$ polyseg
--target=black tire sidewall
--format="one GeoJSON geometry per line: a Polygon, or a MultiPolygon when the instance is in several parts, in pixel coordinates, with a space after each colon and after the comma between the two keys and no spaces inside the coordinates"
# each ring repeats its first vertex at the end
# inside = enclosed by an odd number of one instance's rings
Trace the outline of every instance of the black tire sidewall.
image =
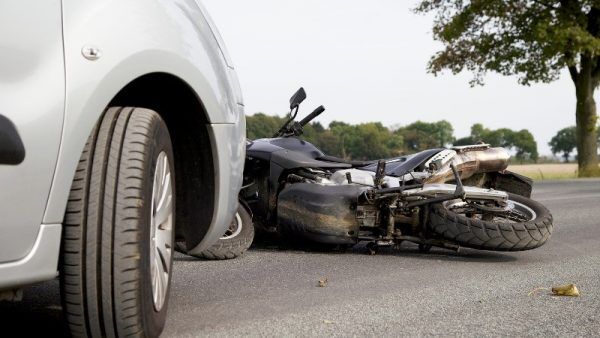
{"type": "MultiPolygon", "coordinates": [[[[150,262],[150,239],[151,231],[150,226],[152,191],[157,160],[160,153],[164,151],[168,158],[170,167],[173,198],[173,211],[175,211],[175,191],[174,162],[172,146],[169,134],[166,126],[157,114],[152,122],[150,131],[148,135],[150,142],[146,149],[146,160],[144,164],[144,177],[142,199],[144,202],[142,213],[142,218],[140,219],[141,235],[140,250],[142,254],[140,260],[141,309],[142,313],[142,321],[147,333],[151,336],[159,336],[165,324],[169,298],[173,266],[173,251],[169,265],[169,281],[165,301],[160,311],[156,311],[153,299],[150,262]]],[[[172,243],[174,244],[174,236],[175,232],[173,228],[172,235],[172,243]]],[[[175,226],[175,212],[173,212],[173,226],[175,226]]]]}
{"type": "Polygon", "coordinates": [[[504,251],[520,251],[533,249],[542,245],[550,238],[553,228],[553,219],[548,209],[540,203],[528,198],[508,192],[508,199],[531,208],[536,214],[535,218],[529,221],[512,223],[508,222],[495,222],[469,218],[464,215],[455,213],[449,210],[441,203],[432,204],[428,224],[428,228],[438,236],[462,246],[481,250],[504,251]]]}

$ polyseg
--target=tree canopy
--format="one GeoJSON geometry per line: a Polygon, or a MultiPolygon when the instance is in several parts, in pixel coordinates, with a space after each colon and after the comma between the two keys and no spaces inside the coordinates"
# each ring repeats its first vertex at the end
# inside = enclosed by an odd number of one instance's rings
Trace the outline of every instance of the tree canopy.
{"type": "Polygon", "coordinates": [[[402,135],[407,149],[413,151],[417,151],[431,148],[444,147],[451,144],[454,142],[453,129],[452,125],[447,120],[441,120],[441,121],[430,123],[419,121],[410,124],[404,127],[401,127],[395,131],[395,135],[402,135]]]}
{"type": "Polygon", "coordinates": [[[474,73],[473,83],[482,83],[484,74],[489,71],[494,71],[503,75],[518,75],[521,83],[526,84],[533,82],[548,82],[558,79],[561,69],[567,68],[574,74],[578,72],[577,68],[588,56],[594,67],[595,76],[600,70],[600,39],[598,39],[600,16],[599,1],[590,0],[422,0],[415,11],[422,13],[435,12],[433,33],[435,38],[443,42],[445,48],[432,58],[429,65],[431,71],[436,73],[444,69],[450,69],[454,74],[466,69],[474,73]]]}
{"type": "Polygon", "coordinates": [[[576,131],[575,126],[560,129],[549,143],[549,145],[553,154],[562,153],[562,157],[564,158],[565,162],[569,161],[570,154],[572,153],[576,146],[576,131]]]}
{"type": "MultiPolygon", "coordinates": [[[[534,82],[550,82],[559,78],[561,69],[567,69],[576,89],[576,131],[579,171],[579,176],[592,176],[599,175],[596,132],[597,126],[596,104],[594,100],[594,92],[600,83],[600,1],[595,0],[421,0],[415,10],[419,13],[434,13],[433,33],[435,38],[443,43],[443,49],[431,57],[428,67],[429,71],[437,74],[446,68],[455,74],[465,70],[474,73],[471,84],[483,84],[484,75],[490,71],[505,75],[516,75],[521,84],[528,85],[534,82]]],[[[524,132],[519,137],[528,137],[524,132]]]]}

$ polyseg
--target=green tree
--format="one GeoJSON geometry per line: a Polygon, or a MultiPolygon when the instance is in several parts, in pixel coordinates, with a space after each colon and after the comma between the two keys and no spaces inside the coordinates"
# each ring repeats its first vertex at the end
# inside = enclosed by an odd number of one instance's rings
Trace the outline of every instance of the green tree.
{"type": "Polygon", "coordinates": [[[428,69],[436,75],[445,68],[450,70],[455,74],[467,69],[475,74],[471,84],[482,84],[484,76],[489,70],[504,75],[517,75],[521,84],[528,85],[534,82],[550,82],[558,79],[561,69],[568,69],[576,90],[576,130],[579,176],[593,176],[600,175],[599,161],[597,153],[598,143],[596,132],[597,114],[593,95],[600,82],[600,2],[596,0],[421,0],[415,11],[422,13],[435,13],[433,32],[434,38],[444,43],[444,48],[431,58],[428,69]]]}
{"type": "Polygon", "coordinates": [[[532,134],[528,130],[524,129],[516,132],[511,131],[507,138],[508,138],[508,143],[516,152],[515,157],[522,162],[525,160],[531,160],[536,161],[538,160],[537,143],[532,134]]]}
{"type": "Polygon", "coordinates": [[[338,135],[334,134],[331,130],[327,129],[318,135],[318,140],[315,142],[309,141],[320,149],[326,154],[343,158],[345,158],[344,153],[342,147],[342,143],[338,135]]]}
{"type": "Polygon", "coordinates": [[[341,122],[334,121],[328,126],[334,136],[336,136],[341,145],[339,153],[334,155],[349,159],[366,160],[390,157],[399,154],[403,145],[401,136],[395,135],[387,128],[378,122],[372,122],[355,125],[351,125],[341,122]]]}
{"type": "Polygon", "coordinates": [[[555,136],[550,140],[549,145],[553,154],[562,153],[562,157],[564,158],[565,162],[569,162],[570,155],[576,147],[576,130],[575,126],[560,129],[555,136]]]}
{"type": "Polygon", "coordinates": [[[507,128],[503,128],[495,130],[491,130],[485,127],[481,124],[477,123],[471,127],[471,134],[468,140],[473,141],[469,144],[474,144],[482,142],[487,143],[494,147],[504,147],[508,148],[512,147],[511,139],[513,131],[507,128]]]}
{"type": "Polygon", "coordinates": [[[352,144],[353,142],[355,132],[354,128],[350,125],[346,123],[338,121],[333,121],[329,124],[329,128],[333,136],[337,138],[338,142],[338,151],[336,151],[335,155],[346,159],[350,159],[349,153],[347,149],[349,144],[352,144]]]}
{"type": "Polygon", "coordinates": [[[246,116],[246,126],[247,138],[251,139],[255,139],[268,137],[272,137],[275,132],[285,123],[285,119],[281,117],[275,116],[269,116],[262,113],[257,113],[253,115],[246,116]]]}
{"type": "Polygon", "coordinates": [[[537,143],[531,133],[527,130],[514,131],[507,128],[503,128],[492,130],[484,127],[482,124],[477,123],[471,126],[471,135],[469,136],[458,139],[454,142],[454,145],[467,145],[481,143],[479,142],[487,143],[494,147],[502,147],[512,149],[515,151],[515,157],[522,162],[528,160],[537,161],[539,156],[537,150],[537,143]]]}
{"type": "Polygon", "coordinates": [[[390,157],[390,150],[387,146],[390,131],[379,122],[375,123],[371,122],[354,126],[355,130],[354,137],[350,145],[350,155],[353,159],[364,160],[383,158],[390,157]]]}
{"type": "Polygon", "coordinates": [[[417,121],[406,126],[401,127],[394,132],[395,135],[402,135],[406,149],[409,152],[420,151],[427,149],[439,147],[444,147],[454,141],[453,131],[454,132],[452,125],[446,120],[436,122],[432,123],[417,121]]]}
{"type": "Polygon", "coordinates": [[[438,142],[438,147],[444,147],[448,145],[453,143],[455,139],[453,126],[447,120],[442,120],[434,123],[434,130],[435,136],[438,142]]]}

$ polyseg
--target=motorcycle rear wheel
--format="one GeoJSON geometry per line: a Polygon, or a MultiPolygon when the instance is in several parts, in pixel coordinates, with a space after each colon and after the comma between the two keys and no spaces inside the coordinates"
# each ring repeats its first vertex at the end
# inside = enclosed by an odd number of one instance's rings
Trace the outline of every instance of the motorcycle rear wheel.
{"type": "Polygon", "coordinates": [[[454,200],[432,205],[430,209],[428,227],[436,234],[461,246],[477,249],[497,251],[520,251],[534,249],[544,244],[550,238],[553,228],[553,219],[548,209],[538,202],[516,194],[509,193],[508,203],[511,208],[511,212],[504,214],[493,214],[482,212],[481,215],[468,212],[461,200],[454,200]]]}

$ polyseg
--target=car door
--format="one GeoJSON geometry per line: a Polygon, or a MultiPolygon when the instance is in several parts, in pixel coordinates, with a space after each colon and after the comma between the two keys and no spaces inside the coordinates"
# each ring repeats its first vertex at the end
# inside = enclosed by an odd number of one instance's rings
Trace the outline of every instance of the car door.
{"type": "Polygon", "coordinates": [[[10,148],[16,146],[9,141],[15,137],[10,129],[17,130],[25,150],[25,159],[0,162],[0,263],[18,260],[26,256],[35,243],[45,209],[56,164],[63,123],[65,84],[61,13],[61,0],[31,1],[0,1],[0,115],[4,116],[0,136],[1,147],[10,148]]]}

